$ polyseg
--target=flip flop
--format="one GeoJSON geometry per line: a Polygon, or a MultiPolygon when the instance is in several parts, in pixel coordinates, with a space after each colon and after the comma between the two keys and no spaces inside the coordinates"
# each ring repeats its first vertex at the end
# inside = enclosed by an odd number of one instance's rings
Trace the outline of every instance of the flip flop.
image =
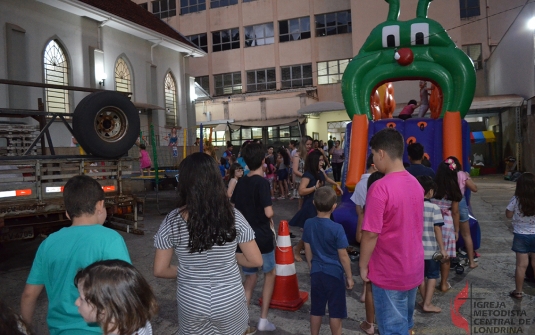
{"type": "Polygon", "coordinates": [[[512,290],[514,291],[509,292],[509,296],[513,298],[514,299],[518,300],[522,300],[523,296],[523,293],[516,292],[516,290],[512,290]]]}

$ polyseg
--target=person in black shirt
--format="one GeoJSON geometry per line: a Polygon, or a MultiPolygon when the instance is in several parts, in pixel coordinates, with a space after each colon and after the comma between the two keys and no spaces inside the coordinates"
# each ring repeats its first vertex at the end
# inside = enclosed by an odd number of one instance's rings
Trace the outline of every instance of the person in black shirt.
{"type": "Polygon", "coordinates": [[[420,176],[429,176],[434,179],[435,177],[435,173],[432,168],[424,166],[421,161],[424,159],[424,148],[422,144],[418,143],[412,143],[408,145],[407,150],[410,162],[410,166],[406,169],[409,173],[415,177],[420,176]]]}
{"type": "MultiPolygon", "coordinates": [[[[272,222],[273,212],[270,188],[269,182],[263,176],[262,164],[266,155],[261,144],[252,143],[244,147],[243,153],[243,157],[250,170],[247,176],[241,178],[232,195],[231,201],[235,206],[244,216],[251,226],[255,233],[255,238],[263,258],[264,286],[263,284],[261,315],[257,328],[261,331],[274,331],[276,328],[267,318],[274,287],[276,274],[275,265],[273,224],[272,222]]],[[[249,305],[258,277],[257,272],[259,268],[249,268],[243,267],[245,278],[244,286],[247,303],[249,305]]]]}

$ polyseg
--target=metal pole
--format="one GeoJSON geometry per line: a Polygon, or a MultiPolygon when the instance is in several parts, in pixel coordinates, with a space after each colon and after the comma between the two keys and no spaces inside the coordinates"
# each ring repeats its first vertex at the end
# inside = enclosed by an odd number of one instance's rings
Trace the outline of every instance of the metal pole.
{"type": "Polygon", "coordinates": [[[200,141],[199,146],[200,152],[203,152],[203,125],[201,122],[200,127],[200,141]]]}

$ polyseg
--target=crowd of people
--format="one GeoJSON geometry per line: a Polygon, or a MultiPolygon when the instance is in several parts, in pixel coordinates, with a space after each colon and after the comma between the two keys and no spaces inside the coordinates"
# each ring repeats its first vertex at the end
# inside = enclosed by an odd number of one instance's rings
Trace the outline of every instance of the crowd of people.
{"type": "MultiPolygon", "coordinates": [[[[154,276],[177,280],[178,334],[252,334],[258,331],[276,331],[276,325],[269,321],[269,308],[276,278],[273,198],[276,185],[284,198],[288,193],[286,186],[289,174],[300,198],[300,208],[289,224],[302,228],[302,239],[294,248],[294,256],[297,261],[304,255],[309,266],[311,286],[310,333],[317,335],[328,306],[331,333],[341,335],[343,319],[347,317],[345,290],[354,288],[354,281],[347,249],[348,241],[342,226],[330,220],[339,200],[331,184],[341,192],[340,185],[325,172],[326,164],[337,164],[334,153],[340,143],[325,151],[308,136],[287,148],[264,148],[261,143],[245,142],[236,160],[229,145],[219,164],[212,156],[202,153],[190,154],[181,163],[177,190],[178,206],[164,218],[154,238],[154,276]],[[255,327],[250,325],[248,309],[260,271],[263,275],[261,315],[255,327]],[[225,184],[222,165],[228,166],[229,182],[225,184]],[[178,266],[173,263],[173,254],[178,257],[178,266]]],[[[381,334],[410,334],[414,325],[413,316],[418,289],[421,295],[419,305],[424,312],[439,313],[441,309],[431,303],[436,284],[440,277],[439,290],[448,291],[449,260],[457,255],[455,245],[460,233],[464,240],[470,268],[477,268],[477,257],[470,234],[465,188],[477,193],[477,187],[454,156],[440,162],[436,172],[424,165],[424,147],[418,143],[409,144],[408,149],[411,164],[407,166],[403,163],[404,139],[396,129],[388,128],[376,133],[370,140],[371,154],[368,158],[366,169],[352,196],[358,216],[356,240],[360,245],[359,273],[364,284],[361,299],[365,304],[366,318],[359,326],[366,334],[374,334],[377,327],[381,334]]],[[[22,296],[20,317],[1,302],[2,327],[12,327],[9,334],[31,334],[31,324],[38,296],[45,288],[48,298],[48,327],[51,334],[96,334],[143,335],[152,334],[151,319],[157,314],[157,303],[151,287],[131,263],[124,240],[118,233],[103,226],[106,216],[104,192],[97,181],[87,176],[75,176],[64,187],[65,209],[73,225],[50,235],[39,247],[22,296]]],[[[532,173],[525,173],[518,179],[515,194],[506,210],[506,216],[513,219],[514,235],[513,249],[517,254],[516,287],[510,294],[515,299],[522,299],[522,285],[530,253],[535,252],[535,179],[532,173]]]]}

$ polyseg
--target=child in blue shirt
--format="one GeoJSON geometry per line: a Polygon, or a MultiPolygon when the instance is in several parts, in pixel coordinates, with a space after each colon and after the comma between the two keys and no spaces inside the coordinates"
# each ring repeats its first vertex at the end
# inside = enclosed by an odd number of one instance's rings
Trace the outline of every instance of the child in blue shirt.
{"type": "Polygon", "coordinates": [[[330,217],[336,206],[337,195],[331,187],[324,186],[316,190],[314,196],[314,204],[317,210],[317,217],[309,219],[305,222],[303,237],[305,244],[305,254],[310,269],[311,283],[311,313],[310,319],[311,335],[319,334],[322,318],[325,314],[325,308],[328,303],[331,334],[342,334],[342,319],[347,317],[345,289],[352,289],[354,283],[348,254],[346,250],[348,243],[343,227],[339,224],[332,221],[330,217]],[[344,272],[346,276],[344,281],[344,272]]]}

